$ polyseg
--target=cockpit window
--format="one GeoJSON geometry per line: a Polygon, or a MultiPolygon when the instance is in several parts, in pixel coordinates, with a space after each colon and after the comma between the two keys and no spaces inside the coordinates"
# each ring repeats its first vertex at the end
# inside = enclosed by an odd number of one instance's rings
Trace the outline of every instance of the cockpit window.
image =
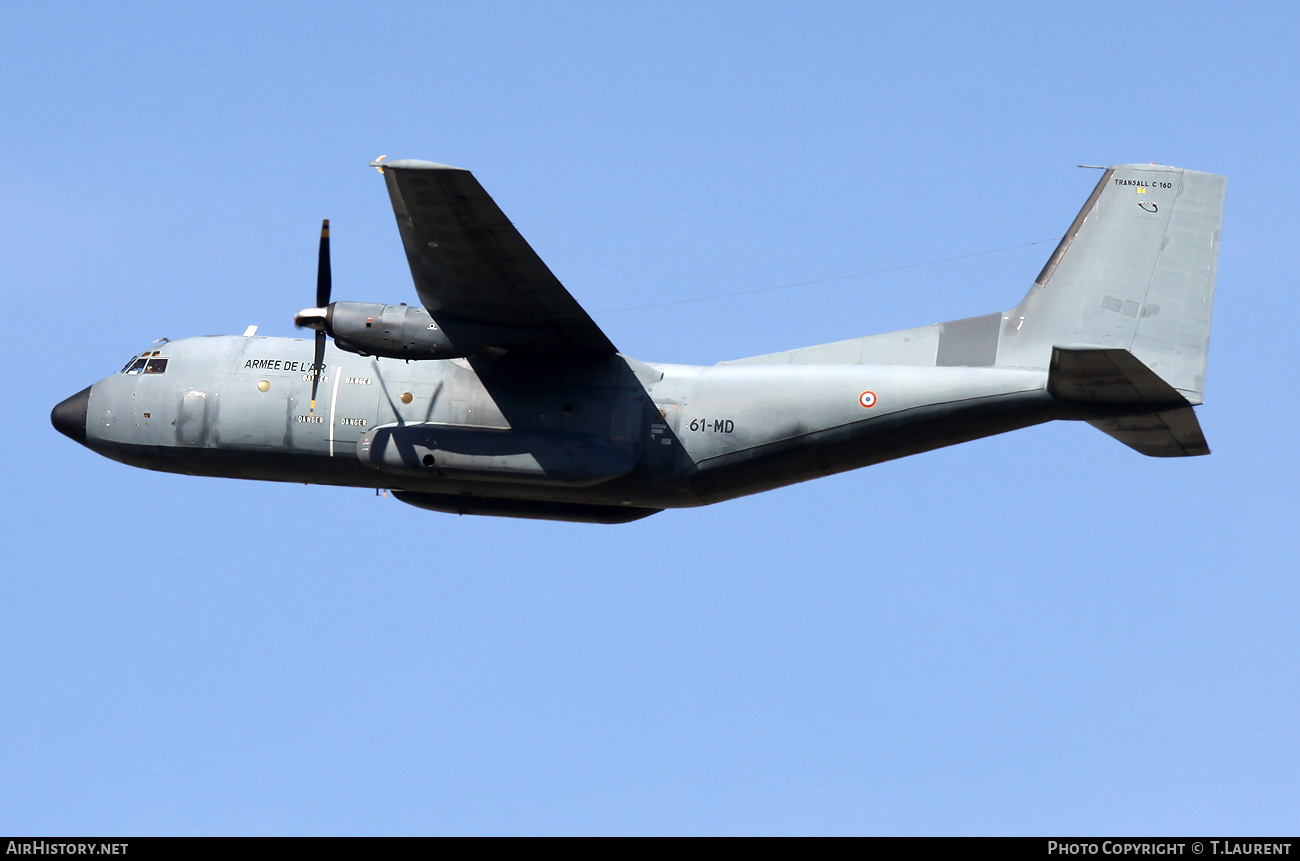
{"type": "Polygon", "coordinates": [[[165,372],[169,359],[159,357],[159,350],[143,352],[139,357],[134,357],[123,367],[121,372],[128,375],[151,374],[160,374],[165,372]]]}

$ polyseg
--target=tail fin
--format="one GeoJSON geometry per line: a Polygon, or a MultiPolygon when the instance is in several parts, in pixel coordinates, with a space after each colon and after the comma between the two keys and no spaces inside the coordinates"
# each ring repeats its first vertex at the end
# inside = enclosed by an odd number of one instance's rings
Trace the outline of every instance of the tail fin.
{"type": "Polygon", "coordinates": [[[1202,403],[1225,185],[1221,176],[1164,166],[1122,165],[1107,170],[1020,305],[1003,316],[997,348],[997,366],[1047,368],[1054,347],[1095,347],[1128,350],[1191,404],[1202,403]]]}

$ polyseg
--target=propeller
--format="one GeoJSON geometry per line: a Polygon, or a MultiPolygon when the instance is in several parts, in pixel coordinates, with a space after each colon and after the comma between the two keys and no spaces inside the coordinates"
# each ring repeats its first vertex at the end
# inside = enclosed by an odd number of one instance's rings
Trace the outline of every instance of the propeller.
{"type": "Polygon", "coordinates": [[[304,310],[295,315],[295,324],[301,327],[313,328],[316,332],[315,337],[311,395],[309,414],[314,414],[318,385],[323,368],[327,334],[327,308],[329,304],[332,284],[329,243],[329,220],[325,219],[322,223],[319,251],[316,296],[316,307],[304,310]]]}

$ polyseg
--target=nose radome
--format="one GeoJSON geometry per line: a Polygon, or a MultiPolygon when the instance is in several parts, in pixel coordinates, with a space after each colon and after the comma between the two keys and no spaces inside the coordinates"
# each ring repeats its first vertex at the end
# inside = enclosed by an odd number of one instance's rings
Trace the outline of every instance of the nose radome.
{"type": "Polygon", "coordinates": [[[51,422],[55,429],[77,442],[84,445],[87,437],[86,432],[88,405],[91,387],[87,387],[56,405],[51,412],[51,422]]]}

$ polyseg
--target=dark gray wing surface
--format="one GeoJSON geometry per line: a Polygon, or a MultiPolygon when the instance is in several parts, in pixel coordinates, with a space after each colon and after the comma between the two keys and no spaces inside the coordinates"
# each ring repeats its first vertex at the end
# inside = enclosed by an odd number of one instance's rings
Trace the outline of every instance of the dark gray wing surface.
{"type": "Polygon", "coordinates": [[[418,295],[423,305],[440,324],[464,323],[546,330],[548,336],[536,343],[548,352],[606,354],[616,352],[615,347],[541,260],[469,171],[433,162],[402,160],[374,164],[384,175],[418,295]]]}

